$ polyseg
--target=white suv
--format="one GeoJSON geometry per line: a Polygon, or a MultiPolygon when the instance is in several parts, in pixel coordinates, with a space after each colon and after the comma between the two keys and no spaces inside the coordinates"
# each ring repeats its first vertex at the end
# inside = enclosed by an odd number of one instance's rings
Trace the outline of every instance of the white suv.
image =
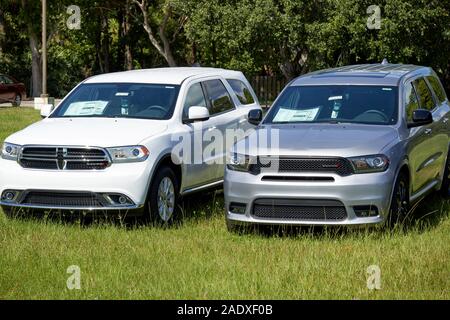
{"type": "Polygon", "coordinates": [[[125,213],[129,215],[143,213],[156,223],[169,223],[175,214],[179,196],[209,188],[222,186],[227,143],[217,143],[210,156],[192,154],[196,146],[204,151],[217,136],[213,132],[225,134],[225,130],[240,130],[248,133],[254,126],[248,122],[247,115],[250,111],[261,109],[256,96],[249,83],[241,72],[209,68],[161,68],[100,75],[87,79],[70,92],[55,110],[43,108],[42,115],[46,118],[7,138],[2,148],[0,163],[0,204],[5,214],[11,214],[14,208],[81,211],[101,211],[125,213]],[[174,151],[182,142],[194,148],[174,151]]]}

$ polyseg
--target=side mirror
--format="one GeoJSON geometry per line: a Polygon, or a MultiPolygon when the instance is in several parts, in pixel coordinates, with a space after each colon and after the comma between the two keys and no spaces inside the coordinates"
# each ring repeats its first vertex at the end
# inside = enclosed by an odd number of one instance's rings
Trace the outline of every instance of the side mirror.
{"type": "Polygon", "coordinates": [[[55,107],[51,104],[45,104],[41,106],[41,110],[40,113],[42,118],[47,118],[52,112],[54,108],[55,107]]]}
{"type": "Polygon", "coordinates": [[[209,119],[210,115],[209,111],[206,107],[202,106],[193,106],[189,108],[188,115],[188,119],[184,119],[183,123],[184,122],[187,123],[191,123],[201,121],[205,121],[209,119]]]}
{"type": "Polygon", "coordinates": [[[262,111],[259,109],[255,109],[248,112],[248,121],[249,123],[257,126],[258,125],[259,125],[262,120],[263,116],[262,111]]]}
{"type": "Polygon", "coordinates": [[[432,123],[433,121],[432,113],[430,111],[423,109],[418,109],[413,112],[412,121],[407,124],[408,129],[409,128],[418,127],[426,125],[432,123]]]}

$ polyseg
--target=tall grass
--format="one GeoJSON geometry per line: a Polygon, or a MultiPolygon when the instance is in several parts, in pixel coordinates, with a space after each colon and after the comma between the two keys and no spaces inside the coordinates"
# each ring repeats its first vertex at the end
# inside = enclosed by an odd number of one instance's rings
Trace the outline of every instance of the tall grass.
{"type": "MultiPolygon", "coordinates": [[[[133,220],[117,221],[94,220],[59,216],[6,218],[0,211],[0,299],[248,299],[450,299],[450,220],[448,214],[448,203],[437,196],[428,197],[401,230],[307,229],[278,230],[262,233],[250,232],[240,235],[227,232],[224,221],[222,193],[216,192],[190,197],[183,204],[184,217],[178,225],[167,229],[135,224],[133,220]],[[372,265],[380,266],[381,273],[381,290],[369,290],[367,286],[367,268],[372,265]],[[68,290],[66,283],[68,277],[67,268],[72,265],[80,266],[81,273],[81,290],[68,290]]],[[[38,118],[36,111],[21,110],[0,110],[0,136],[5,137],[11,132],[38,118]]]]}

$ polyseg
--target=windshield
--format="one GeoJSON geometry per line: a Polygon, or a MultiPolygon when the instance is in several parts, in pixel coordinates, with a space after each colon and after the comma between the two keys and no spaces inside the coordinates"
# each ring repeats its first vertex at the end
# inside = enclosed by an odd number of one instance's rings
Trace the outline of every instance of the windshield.
{"type": "Polygon", "coordinates": [[[179,86],[170,85],[148,84],[114,83],[104,84],[83,84],[73,91],[68,98],[63,101],[51,117],[83,117],[126,118],[158,119],[160,120],[171,119],[179,91],[179,86]]]}
{"type": "Polygon", "coordinates": [[[388,86],[370,86],[342,85],[330,86],[325,85],[321,86],[290,86],[285,90],[270,110],[264,123],[316,123],[327,122],[334,123],[345,122],[369,124],[382,125],[391,125],[396,123],[398,114],[397,101],[397,88],[388,86]]]}

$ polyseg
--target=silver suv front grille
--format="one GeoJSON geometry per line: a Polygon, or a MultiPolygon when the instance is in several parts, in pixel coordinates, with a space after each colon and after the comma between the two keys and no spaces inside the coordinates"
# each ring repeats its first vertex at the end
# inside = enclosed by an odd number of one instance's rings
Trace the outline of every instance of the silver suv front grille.
{"type": "Polygon", "coordinates": [[[70,147],[48,146],[24,146],[20,152],[18,161],[21,166],[25,168],[35,169],[58,170],[102,170],[108,167],[111,163],[109,155],[104,149],[93,147],[70,147]]]}

